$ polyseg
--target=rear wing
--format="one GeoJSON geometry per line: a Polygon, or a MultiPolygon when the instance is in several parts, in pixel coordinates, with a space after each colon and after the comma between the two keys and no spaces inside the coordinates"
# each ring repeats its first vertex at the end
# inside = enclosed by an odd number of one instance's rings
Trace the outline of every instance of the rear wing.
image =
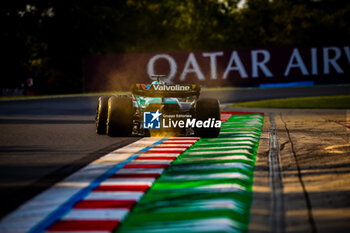
{"type": "Polygon", "coordinates": [[[190,85],[178,85],[180,84],[172,85],[168,85],[148,84],[134,84],[131,88],[131,90],[132,94],[145,97],[191,97],[195,96],[198,98],[200,94],[200,89],[201,89],[199,85],[192,84],[190,85]]]}

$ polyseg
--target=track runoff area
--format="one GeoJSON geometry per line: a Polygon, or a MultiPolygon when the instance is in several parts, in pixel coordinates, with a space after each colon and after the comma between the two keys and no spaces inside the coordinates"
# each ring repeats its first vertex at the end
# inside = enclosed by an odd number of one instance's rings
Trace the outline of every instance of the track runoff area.
{"type": "Polygon", "coordinates": [[[220,133],[219,138],[195,138],[183,137],[161,138],[143,138],[129,145],[111,152],[88,165],[27,202],[5,217],[0,223],[0,232],[99,232],[241,232],[246,232],[248,227],[252,197],[253,176],[256,154],[264,118],[263,114],[253,113],[244,113],[222,112],[221,117],[223,122],[220,133]]]}

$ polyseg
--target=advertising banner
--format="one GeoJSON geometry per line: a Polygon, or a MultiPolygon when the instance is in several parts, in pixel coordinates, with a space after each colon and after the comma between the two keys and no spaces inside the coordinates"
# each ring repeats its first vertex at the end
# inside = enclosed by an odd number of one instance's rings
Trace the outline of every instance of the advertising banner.
{"type": "Polygon", "coordinates": [[[297,47],[262,49],[243,49],[220,51],[171,52],[157,53],[136,53],[93,56],[84,58],[85,91],[126,90],[134,83],[151,83],[151,74],[163,74],[168,76],[164,81],[168,84],[199,84],[203,86],[213,87],[220,86],[255,87],[277,83],[306,82],[318,84],[329,84],[350,83],[350,46],[326,46],[324,47],[297,47]]]}

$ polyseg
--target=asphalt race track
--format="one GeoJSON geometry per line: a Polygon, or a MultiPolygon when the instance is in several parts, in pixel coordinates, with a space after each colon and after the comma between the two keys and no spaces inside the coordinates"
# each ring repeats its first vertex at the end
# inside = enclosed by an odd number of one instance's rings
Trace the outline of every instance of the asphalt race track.
{"type": "MultiPolygon", "coordinates": [[[[94,118],[97,96],[92,96],[81,97],[71,97],[36,99],[30,100],[4,101],[0,102],[0,213],[1,218],[15,209],[20,205],[91,162],[112,151],[130,144],[141,138],[112,138],[105,136],[96,135],[95,131],[94,118]]],[[[311,87],[261,89],[213,90],[203,92],[202,97],[219,97],[221,103],[235,102],[262,99],[304,96],[314,96],[344,94],[350,93],[349,86],[311,87]]],[[[316,229],[315,219],[310,219],[310,211],[305,213],[305,218],[309,219],[311,230],[316,229]]],[[[347,122],[346,113],[339,113],[336,122],[347,122]]],[[[336,165],[330,169],[342,169],[343,175],[348,166],[344,166],[336,165]]],[[[266,220],[266,216],[252,215],[258,222],[266,220]]],[[[270,131],[266,126],[268,117],[265,121],[262,137],[270,131]]],[[[289,161],[286,157],[281,166],[290,167],[289,161]]],[[[293,136],[286,134],[282,137],[289,142],[293,136]]],[[[276,125],[282,127],[283,121],[278,118],[276,125]]],[[[265,159],[259,159],[259,151],[257,162],[264,163],[265,159]]],[[[288,218],[292,218],[294,213],[298,214],[298,212],[292,212],[292,217],[289,212],[288,218]]],[[[299,232],[309,232],[307,227],[299,232]]],[[[347,195],[348,191],[343,191],[340,195],[347,195]]],[[[299,163],[299,173],[296,177],[300,176],[301,165],[299,163]]],[[[346,128],[336,123],[339,128],[343,127],[346,133],[346,128]]],[[[264,170],[260,171],[258,166],[257,171],[263,174],[264,170]]],[[[305,190],[300,191],[305,197],[305,190]]],[[[312,205],[310,199],[306,204],[312,205]]],[[[308,163],[306,159],[300,163],[308,163]]],[[[249,226],[254,230],[256,226],[249,226]]],[[[284,121],[293,121],[290,118],[284,121]]],[[[286,225],[291,224],[286,220],[286,225]]],[[[307,186],[303,182],[301,186],[307,186]]],[[[332,118],[327,118],[327,122],[332,118]]]]}
{"type": "Polygon", "coordinates": [[[35,195],[69,174],[114,149],[129,144],[139,138],[112,138],[96,135],[94,121],[94,114],[97,97],[79,98],[64,98],[6,102],[1,102],[0,125],[0,145],[0,177],[1,216],[16,207],[22,202],[35,195]]]}

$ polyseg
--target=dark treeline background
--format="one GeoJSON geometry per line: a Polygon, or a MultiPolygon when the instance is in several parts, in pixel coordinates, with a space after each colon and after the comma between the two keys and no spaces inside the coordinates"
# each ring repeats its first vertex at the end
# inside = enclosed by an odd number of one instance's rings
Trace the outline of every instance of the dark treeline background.
{"type": "Polygon", "coordinates": [[[242,48],[263,48],[284,46],[323,45],[348,45],[350,38],[350,1],[330,0],[247,0],[244,8],[237,8],[238,0],[195,0],[191,1],[169,0],[100,0],[65,1],[58,0],[16,0],[3,2],[0,9],[1,83],[0,87],[18,87],[30,77],[34,78],[34,90],[35,94],[83,92],[82,58],[91,55],[134,52],[161,52],[181,50],[218,50],[242,48]]]}

